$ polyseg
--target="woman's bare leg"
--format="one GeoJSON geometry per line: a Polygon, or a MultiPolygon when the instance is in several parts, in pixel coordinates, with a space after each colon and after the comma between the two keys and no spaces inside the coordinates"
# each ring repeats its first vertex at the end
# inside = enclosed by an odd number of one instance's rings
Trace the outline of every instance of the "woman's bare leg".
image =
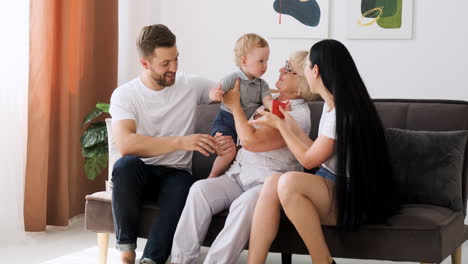
{"type": "Polygon", "coordinates": [[[274,174],[266,179],[255,208],[249,242],[248,259],[248,264],[254,264],[259,263],[264,264],[266,260],[271,243],[275,238],[278,231],[280,216],[280,203],[277,192],[277,185],[280,174],[274,174]]]}
{"type": "Polygon", "coordinates": [[[319,176],[300,172],[288,172],[280,177],[278,184],[278,195],[282,206],[286,214],[291,221],[306,244],[312,260],[313,264],[328,264],[332,262],[332,259],[322,231],[322,224],[335,225],[336,221],[334,210],[331,210],[332,206],[332,191],[334,188],[334,183],[319,176]]]}

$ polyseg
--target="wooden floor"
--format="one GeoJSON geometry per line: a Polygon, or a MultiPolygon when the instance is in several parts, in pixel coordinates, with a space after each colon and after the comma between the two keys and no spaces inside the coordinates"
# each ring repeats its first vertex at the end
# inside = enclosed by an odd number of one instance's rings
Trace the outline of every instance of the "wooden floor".
{"type": "MultiPolygon", "coordinates": [[[[36,233],[27,233],[24,238],[18,239],[20,241],[11,241],[7,243],[0,243],[0,254],[3,259],[1,263],[30,264],[38,264],[67,255],[72,255],[77,252],[85,251],[90,248],[97,247],[97,237],[96,233],[88,232],[84,230],[84,220],[83,216],[72,218],[70,227],[65,229],[57,228],[49,228],[48,232],[36,233]]],[[[395,262],[368,260],[344,259],[337,259],[337,264],[369,264],[373,263],[380,264],[385,264],[396,263],[407,264],[410,262],[395,262]]],[[[293,264],[311,264],[309,256],[303,256],[293,255],[293,264]]],[[[269,254],[267,264],[281,264],[281,259],[280,254],[269,254]]],[[[462,258],[462,263],[468,264],[468,243],[464,244],[462,258]]],[[[237,264],[246,264],[247,252],[244,250],[237,264]]],[[[143,250],[146,240],[140,238],[137,242],[138,246],[137,250],[143,250]]],[[[208,249],[203,247],[198,263],[202,263],[208,249]]],[[[108,246],[115,249],[115,238],[111,233],[108,246]]],[[[441,263],[446,264],[451,264],[450,257],[441,263]]],[[[89,250],[93,255],[95,251],[89,250]]],[[[95,257],[97,264],[97,253],[95,257]]],[[[113,249],[110,252],[116,253],[113,249]]]]}

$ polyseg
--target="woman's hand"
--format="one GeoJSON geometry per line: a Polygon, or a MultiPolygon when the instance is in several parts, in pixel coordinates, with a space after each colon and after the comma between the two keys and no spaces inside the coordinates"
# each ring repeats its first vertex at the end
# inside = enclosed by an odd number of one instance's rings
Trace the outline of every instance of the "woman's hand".
{"type": "Polygon", "coordinates": [[[284,119],[283,120],[286,126],[287,127],[294,133],[295,133],[297,129],[301,129],[297,123],[297,121],[290,115],[288,111],[291,111],[291,107],[288,103],[289,109],[290,110],[286,110],[280,107],[279,108],[280,112],[284,115],[284,119]]]}
{"type": "Polygon", "coordinates": [[[257,118],[259,119],[249,121],[249,124],[254,125],[267,126],[273,128],[278,128],[279,126],[283,121],[277,116],[276,115],[264,110],[259,109],[259,110],[256,111],[263,117],[257,118]]]}
{"type": "MultiPolygon", "coordinates": [[[[297,121],[290,115],[288,110],[286,110],[281,107],[279,107],[279,111],[284,115],[284,119],[281,119],[277,116],[276,115],[264,110],[257,110],[258,114],[259,114],[263,117],[261,117],[255,120],[249,121],[249,124],[256,125],[261,125],[270,127],[278,129],[280,124],[282,123],[289,129],[294,132],[295,132],[299,129],[301,129],[297,123],[297,121]]],[[[287,107],[290,111],[290,104],[289,103],[287,107]]]]}
{"type": "Polygon", "coordinates": [[[234,88],[225,93],[223,98],[223,102],[228,108],[232,110],[236,108],[237,107],[241,107],[240,100],[240,81],[238,77],[235,82],[234,88]]]}

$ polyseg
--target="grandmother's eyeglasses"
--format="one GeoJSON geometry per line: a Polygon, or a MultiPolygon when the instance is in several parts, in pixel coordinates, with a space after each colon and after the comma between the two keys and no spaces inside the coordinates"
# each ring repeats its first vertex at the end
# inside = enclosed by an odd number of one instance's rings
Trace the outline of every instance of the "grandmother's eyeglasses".
{"type": "Polygon", "coordinates": [[[292,70],[294,69],[292,69],[290,64],[288,60],[286,60],[284,68],[286,73],[290,73],[298,75],[297,74],[297,73],[292,70]]]}

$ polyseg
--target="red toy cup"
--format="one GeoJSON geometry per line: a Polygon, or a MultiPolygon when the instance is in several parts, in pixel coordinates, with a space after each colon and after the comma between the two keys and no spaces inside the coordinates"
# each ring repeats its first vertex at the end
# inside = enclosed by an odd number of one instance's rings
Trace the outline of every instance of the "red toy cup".
{"type": "Polygon", "coordinates": [[[273,99],[272,102],[272,107],[271,112],[276,115],[282,119],[284,119],[284,116],[281,112],[279,108],[280,107],[286,110],[287,102],[284,103],[275,99],[273,99]]]}

